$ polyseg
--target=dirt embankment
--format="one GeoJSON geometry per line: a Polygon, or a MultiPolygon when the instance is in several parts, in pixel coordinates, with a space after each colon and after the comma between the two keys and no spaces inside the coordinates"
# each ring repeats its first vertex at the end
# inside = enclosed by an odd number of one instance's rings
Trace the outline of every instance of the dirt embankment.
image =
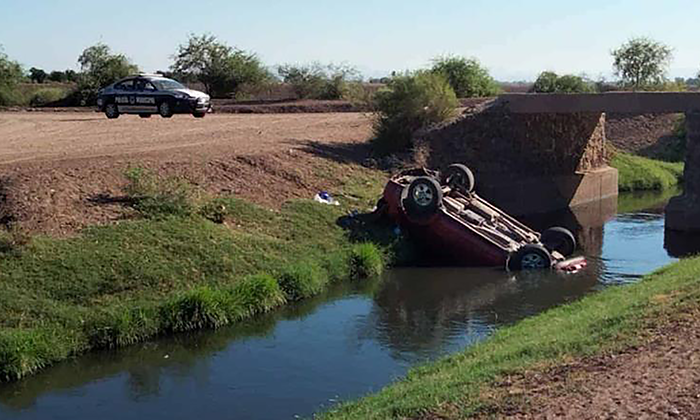
{"type": "Polygon", "coordinates": [[[542,372],[534,372],[510,378],[497,386],[496,390],[492,397],[497,410],[488,413],[485,417],[521,419],[537,418],[554,419],[700,419],[700,313],[696,310],[653,332],[652,338],[643,345],[620,352],[580,360],[542,372]]]}
{"type": "Polygon", "coordinates": [[[655,150],[674,140],[674,131],[681,114],[646,114],[640,115],[611,113],[606,116],[606,137],[611,144],[624,151],[648,155],[653,155],[655,150]]]}
{"type": "Polygon", "coordinates": [[[66,235],[86,226],[112,222],[129,216],[129,209],[123,205],[124,172],[128,167],[141,166],[163,175],[183,177],[193,184],[212,194],[234,194],[272,207],[294,197],[312,197],[317,190],[332,190],[346,170],[364,170],[357,165],[341,165],[341,163],[361,160],[365,142],[371,133],[371,124],[364,115],[349,113],[270,115],[212,115],[200,120],[187,116],[177,116],[171,119],[141,119],[136,116],[124,116],[116,120],[108,120],[100,115],[53,113],[0,113],[0,219],[5,224],[17,224],[28,231],[56,235],[66,235]]]}

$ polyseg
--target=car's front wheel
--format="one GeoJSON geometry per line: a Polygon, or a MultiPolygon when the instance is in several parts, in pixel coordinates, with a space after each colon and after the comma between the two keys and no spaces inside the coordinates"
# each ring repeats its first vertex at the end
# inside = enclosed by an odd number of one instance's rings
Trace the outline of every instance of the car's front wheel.
{"type": "Polygon", "coordinates": [[[532,270],[544,269],[551,268],[552,264],[552,259],[551,255],[545,247],[537,244],[526,244],[509,256],[506,264],[509,271],[532,270]]]}
{"type": "Polygon", "coordinates": [[[112,104],[107,104],[105,107],[105,115],[110,119],[115,119],[119,117],[119,111],[116,104],[110,103],[112,104]]]}
{"type": "Polygon", "coordinates": [[[160,116],[164,118],[169,118],[173,116],[173,109],[171,105],[168,101],[163,101],[158,108],[160,116]]]}

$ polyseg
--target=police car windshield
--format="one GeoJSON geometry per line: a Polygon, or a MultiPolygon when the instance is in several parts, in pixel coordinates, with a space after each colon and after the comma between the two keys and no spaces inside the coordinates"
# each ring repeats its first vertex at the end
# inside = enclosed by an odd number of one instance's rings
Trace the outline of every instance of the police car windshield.
{"type": "Polygon", "coordinates": [[[174,80],[168,79],[155,79],[150,81],[155,85],[158,90],[166,90],[187,89],[183,85],[178,82],[174,80]]]}

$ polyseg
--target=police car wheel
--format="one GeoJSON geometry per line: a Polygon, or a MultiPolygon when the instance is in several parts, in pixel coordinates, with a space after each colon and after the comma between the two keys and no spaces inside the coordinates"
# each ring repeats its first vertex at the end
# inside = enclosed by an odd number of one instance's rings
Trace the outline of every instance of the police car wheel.
{"type": "Polygon", "coordinates": [[[169,118],[173,116],[173,112],[172,107],[170,103],[166,101],[165,101],[160,104],[159,109],[159,113],[161,117],[165,118],[169,118]]]}
{"type": "Polygon", "coordinates": [[[150,118],[151,116],[151,114],[139,114],[139,117],[144,118],[150,118]]]}
{"type": "Polygon", "coordinates": [[[193,113],[193,116],[196,118],[204,118],[206,115],[206,113],[202,113],[196,112],[198,113],[193,113]]]}
{"type": "Polygon", "coordinates": [[[119,112],[116,104],[107,104],[105,108],[105,115],[110,119],[115,119],[119,117],[119,112]]]}

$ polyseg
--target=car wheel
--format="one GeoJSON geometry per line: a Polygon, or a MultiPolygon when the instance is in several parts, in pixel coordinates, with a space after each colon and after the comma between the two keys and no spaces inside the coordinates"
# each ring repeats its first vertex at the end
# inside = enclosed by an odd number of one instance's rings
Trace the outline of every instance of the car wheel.
{"type": "Polygon", "coordinates": [[[540,241],[550,252],[557,251],[565,257],[568,257],[572,255],[576,249],[576,240],[573,234],[568,230],[562,227],[553,227],[546,230],[542,233],[540,241]]]}
{"type": "Polygon", "coordinates": [[[193,116],[196,118],[204,118],[206,115],[206,113],[202,113],[196,112],[198,113],[193,113],[193,116]]]}
{"type": "Polygon", "coordinates": [[[150,118],[151,116],[151,114],[139,114],[139,117],[142,118],[150,118]]]}
{"type": "Polygon", "coordinates": [[[158,108],[160,116],[164,118],[169,118],[173,116],[173,112],[172,105],[167,101],[163,101],[158,108]]]}
{"type": "Polygon", "coordinates": [[[531,270],[546,269],[551,268],[552,264],[552,257],[548,250],[544,246],[533,244],[526,244],[510,255],[506,264],[509,271],[531,270]]]}
{"type": "Polygon", "coordinates": [[[119,117],[119,112],[116,104],[112,103],[111,104],[107,104],[105,107],[105,115],[110,119],[115,119],[119,117]]]}
{"type": "Polygon", "coordinates": [[[402,202],[404,210],[411,221],[424,221],[430,218],[442,205],[442,191],[439,183],[433,177],[416,177],[402,192],[402,202]]]}
{"type": "Polygon", "coordinates": [[[443,176],[443,184],[447,185],[451,188],[464,193],[468,193],[473,191],[475,186],[475,179],[471,170],[466,166],[462,164],[453,164],[448,167],[443,176]]]}

